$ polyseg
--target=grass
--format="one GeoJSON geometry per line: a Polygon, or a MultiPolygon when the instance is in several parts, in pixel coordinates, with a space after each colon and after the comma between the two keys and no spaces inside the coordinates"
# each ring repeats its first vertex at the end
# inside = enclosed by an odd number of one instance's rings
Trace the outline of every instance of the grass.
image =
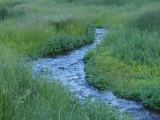
{"type": "MultiPolygon", "coordinates": [[[[0,119],[6,120],[11,119],[15,119],[19,120],[24,119],[32,119],[37,120],[42,119],[75,120],[75,119],[79,120],[83,119],[85,120],[92,119],[96,120],[107,119],[109,120],[114,119],[120,120],[129,119],[133,119],[129,116],[121,113],[111,108],[107,105],[100,101],[92,102],[88,99],[83,105],[75,96],[76,95],[70,93],[67,87],[65,87],[59,83],[49,80],[45,78],[38,77],[34,78],[32,77],[33,73],[32,74],[31,66],[27,66],[27,62],[28,58],[34,59],[38,57],[53,54],[57,54],[61,52],[70,50],[92,42],[94,37],[94,27],[91,26],[99,19],[95,17],[92,23],[87,17],[83,16],[85,9],[88,9],[86,6],[75,7],[71,5],[66,4],[60,4],[56,2],[49,0],[46,1],[42,0],[37,1],[29,0],[21,0],[23,1],[13,0],[14,1],[7,0],[3,1],[1,0],[0,3],[0,62],[0,108],[0,119]],[[83,7],[84,9],[80,14],[77,14],[83,7]]],[[[90,11],[94,8],[101,10],[101,8],[94,6],[89,6],[90,11]]],[[[87,14],[90,14],[89,10],[87,14]]]]}
{"type": "Polygon", "coordinates": [[[137,0],[133,1],[119,0],[106,1],[102,0],[75,1],[70,1],[34,0],[12,0],[0,0],[0,66],[2,69],[0,71],[0,101],[2,101],[0,105],[0,119],[68,119],[66,120],[83,119],[87,120],[90,119],[96,120],[107,119],[131,119],[128,115],[122,114],[99,101],[94,103],[88,100],[85,104],[80,103],[78,99],[59,83],[50,82],[50,80],[39,77],[32,79],[32,71],[30,67],[26,65],[26,57],[33,59],[43,56],[53,54],[59,54],[59,52],[68,51],[92,42],[94,37],[93,33],[94,27],[91,26],[109,28],[109,36],[105,37],[103,42],[98,47],[95,51],[91,51],[85,56],[86,68],[85,68],[89,82],[100,89],[111,89],[118,95],[130,99],[141,100],[145,105],[157,110],[159,110],[159,73],[160,69],[159,64],[159,23],[157,24],[159,17],[153,19],[145,16],[150,16],[154,18],[159,15],[159,0],[147,0],[141,1],[137,0]],[[136,53],[137,48],[143,53],[136,53]],[[135,44],[133,48],[131,50],[131,44],[135,44]],[[148,24],[152,22],[153,28],[148,24]],[[122,47],[127,49],[125,51],[122,47]],[[139,39],[143,41],[138,41],[139,39]]]}
{"type": "Polygon", "coordinates": [[[7,19],[14,17],[17,18],[15,17],[23,16],[25,13],[26,12],[22,9],[24,8],[16,8],[16,6],[21,4],[24,2],[14,1],[10,2],[4,1],[5,2],[0,1],[0,19],[1,21],[7,19]]]}
{"type": "MultiPolygon", "coordinates": [[[[116,0],[86,0],[88,1],[84,0],[56,0],[57,2],[62,3],[71,3],[75,4],[76,2],[76,4],[87,5],[92,5],[103,6],[114,5],[120,7],[118,6],[123,6],[130,3],[133,4],[131,3],[137,4],[137,5],[147,1],[143,0],[141,1],[135,0],[136,1],[128,0],[120,0],[122,1],[116,0]]],[[[158,0],[153,0],[156,1],[158,0]]]]}
{"type": "Polygon", "coordinates": [[[108,37],[106,41],[106,45],[110,47],[109,48],[113,54],[113,56],[114,56],[120,59],[125,59],[131,62],[129,63],[132,64],[146,65],[149,65],[153,66],[154,64],[156,65],[160,65],[159,61],[160,51],[160,46],[159,36],[154,34],[153,35],[148,32],[139,33],[141,32],[136,30],[138,29],[127,29],[125,30],[114,30],[108,37]]]}
{"type": "MultiPolygon", "coordinates": [[[[59,39],[61,35],[65,34],[63,38],[67,35],[69,37],[78,41],[81,39],[80,41],[85,43],[81,43],[81,45],[90,43],[93,39],[92,40],[93,34],[92,35],[93,29],[89,29],[91,28],[89,23],[88,22],[83,20],[79,20],[79,16],[74,16],[71,14],[65,14],[65,9],[60,11],[61,12],[58,11],[54,14],[51,13],[59,7],[57,7],[52,10],[51,7],[47,9],[47,7],[34,1],[30,2],[30,1],[25,4],[24,5],[24,1],[20,2],[18,6],[16,5],[9,7],[8,2],[2,4],[3,7],[1,12],[3,13],[2,16],[3,23],[1,25],[0,23],[1,28],[0,35],[1,35],[1,39],[0,43],[4,44],[8,46],[16,49],[22,54],[30,56],[32,58],[37,58],[38,56],[42,56],[46,54],[46,52],[45,51],[39,52],[40,46],[45,47],[45,48],[49,46],[41,46],[46,43],[47,40],[54,37],[55,39],[59,39]],[[20,14],[18,10],[21,9],[25,12],[25,16],[19,16],[19,17],[13,14],[11,15],[13,15],[11,18],[9,14],[10,10],[16,10],[14,14],[20,14]],[[84,42],[87,38],[88,42],[84,42]],[[64,13],[60,15],[59,14],[59,13],[64,13]],[[32,3],[32,5],[29,4],[32,3]],[[31,52],[34,51],[34,53],[31,52]],[[43,12],[40,11],[45,11],[43,12]]],[[[75,44],[72,48],[73,49],[80,46],[75,44]]],[[[55,6],[58,5],[54,2],[51,3],[55,6]]],[[[54,51],[49,51],[53,52],[54,55],[54,51]]],[[[54,43],[54,38],[53,41],[54,43]]],[[[53,45],[52,48],[54,47],[53,45]]],[[[64,47],[63,50],[65,49],[64,47]]]]}
{"type": "Polygon", "coordinates": [[[56,83],[52,81],[39,77],[33,79],[31,69],[29,66],[24,65],[24,61],[20,61],[18,53],[12,49],[1,46],[0,49],[2,51],[0,54],[1,55],[0,62],[1,71],[0,72],[0,102],[1,100],[0,109],[0,119],[8,120],[9,119],[15,119],[19,120],[24,119],[32,119],[36,120],[43,119],[41,120],[48,119],[61,119],[65,120],[85,119],[83,120],[93,119],[97,120],[104,119],[115,119],[122,120],[126,118],[131,120],[131,118],[121,114],[117,111],[117,112],[105,105],[101,102],[94,103],[89,100],[83,104],[74,96],[76,95],[71,94],[67,88],[62,86],[60,83],[56,83]]]}
{"type": "Polygon", "coordinates": [[[159,26],[160,20],[159,22],[160,18],[160,8],[158,7],[154,7],[149,9],[144,10],[138,14],[134,15],[133,16],[129,22],[129,26],[137,28],[141,31],[153,32],[154,34],[154,32],[158,34],[159,34],[159,32],[160,24],[159,26]]]}
{"type": "Polygon", "coordinates": [[[141,8],[141,12],[135,12],[130,16],[126,18],[126,23],[122,26],[112,27],[109,32],[109,33],[95,51],[91,51],[86,55],[84,59],[86,62],[86,68],[85,68],[87,76],[89,83],[93,85],[102,90],[106,89],[110,89],[117,95],[129,99],[137,100],[143,102],[145,106],[149,107],[156,110],[160,110],[160,98],[159,100],[160,94],[160,88],[158,87],[160,84],[159,79],[160,81],[160,58],[159,27],[160,29],[159,23],[160,19],[159,18],[159,7],[153,3],[149,5],[145,5],[149,8],[141,8]]]}

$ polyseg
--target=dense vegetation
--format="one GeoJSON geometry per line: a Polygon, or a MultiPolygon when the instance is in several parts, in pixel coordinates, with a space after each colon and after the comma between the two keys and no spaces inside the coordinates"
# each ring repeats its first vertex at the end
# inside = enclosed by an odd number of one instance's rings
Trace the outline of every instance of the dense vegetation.
{"type": "Polygon", "coordinates": [[[83,104],[81,104],[77,98],[69,92],[67,88],[63,88],[60,83],[51,82],[46,79],[42,78],[38,78],[32,79],[32,73],[29,67],[23,65],[23,61],[19,61],[19,59],[17,59],[18,53],[14,51],[4,47],[0,47],[1,52],[0,65],[1,69],[0,74],[0,102],[1,100],[0,109],[0,119],[6,120],[15,119],[19,120],[24,119],[32,119],[37,120],[41,119],[44,120],[48,119],[65,120],[75,120],[75,119],[79,120],[84,119],[84,120],[91,119],[98,119],[96,120],[105,119],[124,119],[127,117],[124,115],[119,115],[119,113],[114,113],[114,110],[108,107],[99,101],[99,103],[92,103],[90,100],[83,104]]]}
{"type": "Polygon", "coordinates": [[[100,101],[95,102],[91,102],[89,98],[83,105],[74,95],[69,92],[68,88],[62,87],[61,83],[55,82],[39,76],[33,78],[32,68],[25,63],[30,59],[34,59],[38,57],[53,54],[58,54],[61,52],[68,51],[80,46],[91,43],[94,39],[94,26],[85,18],[77,14],[81,8],[74,7],[66,3],[64,4],[60,4],[51,0],[40,0],[36,1],[32,0],[11,0],[0,0],[0,69],[0,119],[6,120],[15,119],[19,120],[24,119],[44,120],[48,119],[59,120],[82,120],[82,119],[86,120],[90,119],[94,120],[107,119],[116,119],[120,120],[127,119],[131,119],[128,115],[122,114],[115,110],[109,107],[100,101]]]}
{"type": "Polygon", "coordinates": [[[160,2],[153,1],[151,2],[147,1],[146,3],[141,3],[137,9],[137,11],[131,12],[132,7],[128,8],[128,13],[126,13],[125,22],[122,26],[118,25],[109,29],[109,32],[102,42],[98,47],[96,51],[89,51],[87,55],[86,55],[84,59],[86,62],[86,72],[89,82],[95,86],[100,89],[112,89],[113,92],[119,96],[129,99],[139,100],[143,102],[145,106],[158,110],[160,110],[160,50],[160,6],[159,8],[160,2]]]}
{"type": "Polygon", "coordinates": [[[102,42],[95,51],[89,51],[85,57],[86,65],[86,71],[89,82],[97,87],[101,89],[111,89],[119,96],[131,99],[140,100],[146,105],[157,110],[160,110],[160,86],[160,62],[159,32],[160,24],[159,10],[160,2],[157,0],[120,0],[37,0],[11,0],[0,0],[0,84],[0,119],[8,120],[9,119],[58,119],[75,120],[82,119],[86,120],[90,119],[94,120],[109,119],[131,119],[131,118],[112,109],[100,102],[94,103],[88,101],[84,104],[80,103],[78,99],[59,83],[51,82],[41,77],[33,78],[31,69],[25,62],[29,59],[34,59],[38,57],[53,54],[58,54],[64,51],[68,51],[80,46],[91,43],[94,37],[94,26],[107,28],[109,32],[102,42]]]}

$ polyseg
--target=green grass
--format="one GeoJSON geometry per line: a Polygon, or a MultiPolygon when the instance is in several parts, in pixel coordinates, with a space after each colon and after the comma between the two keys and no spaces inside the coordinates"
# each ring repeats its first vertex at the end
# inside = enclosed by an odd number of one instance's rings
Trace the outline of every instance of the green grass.
{"type": "MultiPolygon", "coordinates": [[[[94,39],[94,30],[95,32],[94,26],[89,26],[86,31],[87,36],[72,37],[65,33],[61,33],[60,35],[56,37],[52,37],[46,40],[45,45],[44,43],[41,45],[39,50],[38,53],[40,56],[45,55],[43,56],[51,54],[54,55],[61,52],[65,51],[69,51],[75,48],[83,46],[83,45],[92,43],[94,39]]],[[[29,50],[31,50],[30,48],[29,50]]]]}
{"type": "Polygon", "coordinates": [[[155,7],[148,9],[144,10],[138,14],[134,15],[129,22],[129,25],[132,27],[138,28],[140,31],[155,32],[155,34],[159,34],[160,28],[160,8],[156,6],[155,7]]]}
{"type": "Polygon", "coordinates": [[[102,102],[93,103],[89,100],[83,105],[78,99],[59,83],[51,82],[50,80],[39,77],[32,79],[32,71],[30,67],[26,65],[26,56],[34,59],[38,57],[52,54],[56,54],[73,49],[92,42],[94,36],[93,32],[94,28],[92,26],[108,28],[109,32],[109,36],[106,36],[102,44],[101,43],[95,51],[91,51],[84,57],[87,63],[85,68],[89,82],[97,87],[101,89],[112,89],[114,93],[122,97],[143,101],[146,106],[159,110],[159,80],[160,75],[159,58],[159,21],[158,12],[160,4],[158,0],[145,0],[141,1],[137,0],[133,1],[120,0],[99,0],[98,2],[95,0],[82,1],[52,0],[12,0],[0,0],[0,69],[0,102],[0,119],[53,119],[72,120],[79,119],[90,120],[113,119],[131,119],[128,115],[119,113],[119,112],[110,108],[102,102]],[[142,52],[140,54],[136,52],[137,48],[142,52]]]}
{"type": "Polygon", "coordinates": [[[26,13],[25,12],[23,8],[16,8],[16,6],[21,4],[24,2],[14,1],[10,2],[4,1],[2,2],[1,0],[0,5],[0,21],[11,18],[15,17],[14,18],[21,16],[22,16],[26,13]]]}
{"type": "MultiPolygon", "coordinates": [[[[127,4],[131,4],[129,3],[133,4],[133,3],[138,5],[149,1],[151,0],[146,0],[148,1],[144,0],[139,1],[137,0],[132,1],[134,0],[55,0],[59,3],[71,3],[75,4],[76,2],[76,4],[87,5],[93,5],[102,6],[115,5],[119,7],[119,6],[123,6],[127,4]]],[[[155,1],[159,1],[157,0],[152,0],[152,2],[155,1]]]]}
{"type": "MultiPolygon", "coordinates": [[[[40,77],[32,78],[33,74],[31,66],[27,66],[27,61],[26,57],[34,59],[38,57],[53,54],[57,54],[61,52],[68,51],[86,44],[93,42],[94,36],[94,28],[93,24],[97,23],[98,18],[94,18],[96,12],[92,15],[91,15],[94,20],[90,20],[87,16],[83,16],[85,12],[88,16],[91,10],[95,8],[99,11],[103,10],[96,6],[90,6],[87,13],[84,11],[88,9],[88,7],[84,6],[75,7],[71,4],[60,4],[56,2],[49,0],[46,1],[42,0],[37,1],[29,0],[21,0],[23,1],[15,0],[12,1],[8,0],[1,0],[0,3],[0,72],[0,119],[6,120],[13,119],[21,120],[22,119],[32,119],[37,120],[41,119],[43,120],[47,119],[60,120],[87,120],[89,119],[94,120],[109,119],[107,120],[118,119],[116,120],[133,119],[129,116],[121,113],[111,108],[107,105],[100,101],[92,102],[88,99],[84,104],[80,103],[79,99],[75,95],[70,93],[68,88],[61,85],[61,83],[54,82],[54,80],[49,80],[45,78],[40,77]]],[[[99,25],[105,24],[103,20],[103,23],[99,22],[99,25]]]]}
{"type": "Polygon", "coordinates": [[[119,59],[125,59],[132,64],[147,65],[151,65],[152,67],[155,63],[155,65],[160,65],[160,57],[159,59],[160,53],[160,45],[159,36],[154,34],[150,34],[149,32],[145,32],[141,33],[136,29],[129,29],[123,30],[113,30],[113,33],[112,30],[110,35],[106,38],[105,43],[107,47],[108,45],[110,50],[113,54],[113,56],[119,59]]]}
{"type": "Polygon", "coordinates": [[[110,89],[117,95],[128,99],[139,100],[143,102],[145,106],[149,107],[153,109],[160,110],[160,88],[158,87],[160,84],[159,79],[160,81],[160,50],[159,31],[160,27],[158,23],[160,22],[159,13],[159,6],[158,8],[159,3],[156,2],[157,6],[153,3],[149,5],[145,4],[148,9],[144,8],[141,8],[140,12],[133,12],[131,16],[126,17],[126,22],[123,27],[119,26],[110,28],[109,34],[105,37],[102,43],[98,47],[95,51],[90,51],[84,58],[86,65],[85,69],[89,83],[93,85],[102,90],[106,89],[110,89]]]}
{"type": "Polygon", "coordinates": [[[0,50],[2,51],[0,54],[1,55],[0,60],[0,68],[1,66],[0,77],[0,119],[6,120],[11,119],[15,119],[19,120],[24,119],[31,119],[37,120],[42,119],[42,120],[46,119],[73,120],[78,119],[78,120],[82,119],[86,120],[91,119],[97,120],[104,119],[110,119],[108,120],[114,119],[121,120],[126,119],[131,119],[129,116],[123,115],[110,108],[103,103],[99,101],[99,102],[94,103],[89,100],[83,104],[74,96],[76,95],[71,94],[67,88],[68,87],[63,87],[60,83],[56,83],[52,80],[48,80],[40,77],[37,77],[33,79],[31,69],[29,66],[24,65],[24,61],[20,61],[18,53],[12,49],[9,49],[1,45],[0,50]]]}

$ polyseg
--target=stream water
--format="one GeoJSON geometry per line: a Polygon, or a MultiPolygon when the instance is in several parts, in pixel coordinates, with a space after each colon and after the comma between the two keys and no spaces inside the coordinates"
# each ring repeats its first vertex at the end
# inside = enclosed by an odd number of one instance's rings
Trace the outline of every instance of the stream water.
{"type": "Polygon", "coordinates": [[[117,97],[110,91],[100,91],[92,86],[90,86],[87,82],[85,77],[84,66],[83,58],[86,53],[88,49],[94,49],[103,37],[105,33],[107,33],[108,32],[104,29],[97,28],[95,34],[95,41],[92,45],[88,45],[79,49],[74,50],[64,55],[59,55],[55,57],[51,58],[40,58],[34,61],[32,61],[33,68],[35,75],[40,74],[45,76],[46,77],[51,77],[58,81],[61,81],[64,85],[68,85],[70,89],[70,91],[76,93],[77,97],[79,97],[82,102],[84,102],[87,97],[92,96],[92,101],[100,99],[104,101],[107,105],[109,103],[110,105],[116,109],[120,110],[122,112],[126,112],[133,115],[135,119],[154,120],[160,120],[160,115],[148,110],[140,103],[133,101],[122,99],[117,97]]]}

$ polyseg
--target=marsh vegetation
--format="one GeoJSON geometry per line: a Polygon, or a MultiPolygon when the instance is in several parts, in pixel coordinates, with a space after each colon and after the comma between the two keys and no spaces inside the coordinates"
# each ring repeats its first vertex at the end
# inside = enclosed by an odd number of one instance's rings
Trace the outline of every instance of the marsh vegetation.
{"type": "Polygon", "coordinates": [[[58,119],[75,120],[90,119],[94,120],[107,119],[132,119],[127,114],[121,114],[100,102],[93,103],[89,101],[84,104],[80,103],[78,99],[59,83],[51,82],[47,79],[39,77],[33,78],[33,74],[30,66],[26,66],[26,61],[51,54],[58,54],[65,51],[69,51],[94,41],[94,27],[101,27],[106,28],[110,31],[95,51],[89,51],[84,59],[86,63],[85,69],[89,83],[100,89],[110,89],[116,94],[121,97],[142,101],[146,106],[156,110],[160,110],[160,36],[160,2],[157,0],[133,0],[86,0],[21,0],[0,0],[0,84],[0,119],[8,120],[9,119],[58,119]]]}

